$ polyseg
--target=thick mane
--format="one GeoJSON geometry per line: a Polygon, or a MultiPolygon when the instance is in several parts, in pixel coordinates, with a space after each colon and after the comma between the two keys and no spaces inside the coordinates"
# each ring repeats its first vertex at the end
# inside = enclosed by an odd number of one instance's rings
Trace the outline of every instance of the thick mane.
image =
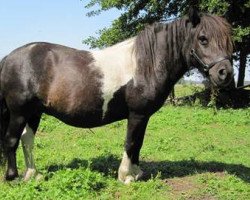
{"type": "Polygon", "coordinates": [[[163,69],[162,65],[167,65],[168,69],[165,70],[170,70],[171,66],[175,66],[181,64],[183,60],[181,57],[181,52],[188,28],[186,26],[186,17],[167,24],[159,23],[155,23],[152,25],[147,27],[136,37],[135,44],[135,51],[137,62],[137,66],[142,74],[142,70],[144,75],[144,76],[149,78],[156,73],[153,72],[158,71],[163,69]]]}
{"type": "Polygon", "coordinates": [[[147,27],[141,32],[137,35],[135,42],[135,53],[137,61],[137,66],[142,74],[146,77],[150,77],[156,73],[154,73],[159,67],[158,71],[163,69],[162,65],[164,64],[167,68],[166,71],[172,70],[176,70],[177,66],[188,67],[189,63],[189,52],[193,44],[198,37],[197,36],[202,30],[206,33],[208,37],[214,39],[212,40],[216,43],[215,47],[225,51],[227,55],[231,55],[233,50],[233,44],[231,38],[231,26],[226,20],[221,17],[202,13],[200,23],[195,27],[193,27],[187,16],[167,24],[159,23],[155,23],[152,25],[147,27]],[[184,61],[183,56],[186,56],[184,61]]]}
{"type": "Polygon", "coordinates": [[[206,14],[202,14],[201,21],[200,25],[197,28],[197,34],[199,33],[202,28],[205,31],[209,38],[213,38],[218,45],[219,49],[222,49],[227,51],[225,52],[229,55],[231,55],[233,51],[233,43],[231,39],[231,26],[224,18],[214,15],[206,14]]]}

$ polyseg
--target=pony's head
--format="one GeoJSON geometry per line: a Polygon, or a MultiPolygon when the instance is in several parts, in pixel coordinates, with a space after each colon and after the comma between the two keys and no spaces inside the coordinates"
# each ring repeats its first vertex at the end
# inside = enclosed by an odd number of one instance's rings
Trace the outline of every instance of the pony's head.
{"type": "Polygon", "coordinates": [[[187,23],[191,30],[188,38],[185,44],[185,54],[188,61],[189,66],[193,66],[197,67],[200,71],[208,77],[213,85],[217,87],[224,87],[228,85],[231,81],[233,77],[233,69],[231,61],[231,58],[233,50],[233,44],[231,38],[231,27],[226,20],[218,16],[200,13],[199,14],[197,10],[190,8],[187,23]]]}

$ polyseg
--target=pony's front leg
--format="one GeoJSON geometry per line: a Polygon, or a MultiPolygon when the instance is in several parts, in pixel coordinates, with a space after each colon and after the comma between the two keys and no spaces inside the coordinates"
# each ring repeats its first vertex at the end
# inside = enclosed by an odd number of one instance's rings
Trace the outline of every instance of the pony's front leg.
{"type": "Polygon", "coordinates": [[[139,166],[139,156],[140,150],[142,146],[146,128],[148,121],[149,117],[135,114],[136,113],[130,113],[128,120],[127,135],[125,145],[125,150],[118,172],[118,179],[126,184],[128,184],[133,181],[135,181],[142,177],[143,172],[142,171],[139,166]]]}

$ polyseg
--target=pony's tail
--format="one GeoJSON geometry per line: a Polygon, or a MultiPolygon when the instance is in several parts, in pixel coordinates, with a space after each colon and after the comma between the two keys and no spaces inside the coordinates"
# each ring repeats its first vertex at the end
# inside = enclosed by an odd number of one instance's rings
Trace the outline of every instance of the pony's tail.
{"type": "MultiPolygon", "coordinates": [[[[4,166],[6,162],[4,148],[4,139],[7,129],[7,128],[9,121],[9,111],[6,104],[4,97],[1,90],[1,78],[0,80],[0,166],[4,166]]],[[[5,61],[5,57],[0,63],[0,75],[2,71],[2,69],[5,61]]]]}

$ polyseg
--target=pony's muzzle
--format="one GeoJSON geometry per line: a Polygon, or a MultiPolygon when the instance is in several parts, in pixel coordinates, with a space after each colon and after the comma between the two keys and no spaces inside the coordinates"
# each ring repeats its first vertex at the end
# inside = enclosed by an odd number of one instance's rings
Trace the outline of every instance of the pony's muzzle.
{"type": "Polygon", "coordinates": [[[223,88],[229,85],[233,78],[233,72],[231,64],[229,61],[225,60],[220,63],[216,64],[218,66],[214,66],[214,68],[209,70],[210,80],[211,78],[212,84],[213,82],[215,86],[223,88]]]}

